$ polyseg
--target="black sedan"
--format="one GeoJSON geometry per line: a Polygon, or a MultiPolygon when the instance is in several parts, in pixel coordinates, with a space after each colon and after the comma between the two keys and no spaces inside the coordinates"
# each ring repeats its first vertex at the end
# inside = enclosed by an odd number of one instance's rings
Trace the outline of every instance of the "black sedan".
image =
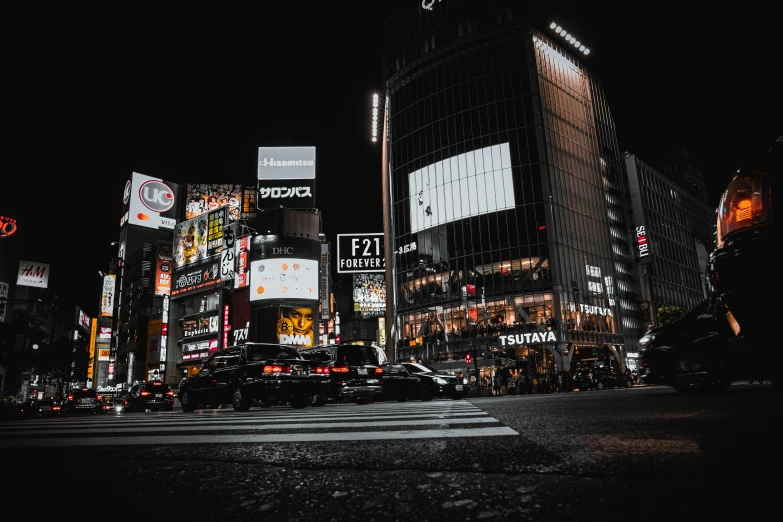
{"type": "Polygon", "coordinates": [[[382,372],[378,353],[373,346],[359,345],[338,345],[335,354],[335,360],[330,369],[330,385],[328,389],[329,397],[341,401],[353,401],[359,404],[366,404],[380,397],[382,390],[380,383],[380,378],[382,372]]]}
{"type": "Polygon", "coordinates": [[[321,346],[310,348],[298,348],[299,355],[311,363],[310,373],[316,382],[314,391],[311,402],[313,406],[324,406],[331,400],[336,399],[336,395],[332,381],[330,376],[331,368],[336,359],[336,346],[330,345],[321,345],[321,346]]]}
{"type": "Polygon", "coordinates": [[[654,329],[646,333],[639,341],[639,348],[642,361],[641,379],[647,384],[671,385],[681,393],[697,393],[711,391],[722,391],[729,387],[735,371],[729,363],[732,343],[723,335],[715,318],[712,314],[709,301],[705,301],[695,307],[678,321],[654,329]]]}
{"type": "Polygon", "coordinates": [[[174,406],[174,393],[171,386],[158,380],[143,383],[139,383],[133,386],[128,394],[123,397],[120,410],[115,407],[115,411],[122,411],[128,412],[137,411],[172,411],[174,406]]]}
{"type": "Polygon", "coordinates": [[[409,399],[418,399],[424,401],[429,401],[436,397],[449,397],[455,400],[465,397],[467,393],[466,388],[458,377],[439,373],[433,368],[423,364],[411,362],[404,362],[400,363],[385,363],[381,365],[382,375],[381,379],[382,397],[388,399],[392,399],[403,402],[409,399]]]}
{"type": "Polygon", "coordinates": [[[634,378],[629,374],[622,373],[613,368],[607,367],[597,367],[592,370],[594,385],[593,383],[594,388],[599,390],[606,389],[611,389],[620,387],[629,388],[633,387],[634,382],[634,378]]]}
{"type": "Polygon", "coordinates": [[[89,414],[104,413],[102,402],[102,396],[95,391],[97,390],[90,388],[79,388],[69,391],[65,400],[61,406],[61,414],[65,415],[80,414],[89,414]]]}
{"type": "Polygon", "coordinates": [[[267,343],[247,343],[215,352],[206,359],[198,373],[183,380],[179,387],[179,399],[183,412],[191,412],[203,405],[213,406],[230,403],[236,411],[247,411],[259,400],[264,408],[285,401],[295,408],[303,408],[311,404],[316,379],[311,374],[311,363],[305,359],[291,346],[267,343]]]}

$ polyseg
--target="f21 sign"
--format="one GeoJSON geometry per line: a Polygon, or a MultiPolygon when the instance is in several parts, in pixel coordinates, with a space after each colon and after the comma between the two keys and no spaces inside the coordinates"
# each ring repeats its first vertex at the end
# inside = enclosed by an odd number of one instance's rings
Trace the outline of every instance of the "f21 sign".
{"type": "Polygon", "coordinates": [[[358,233],[356,234],[337,234],[337,273],[385,273],[386,268],[384,246],[384,233],[358,233]]]}

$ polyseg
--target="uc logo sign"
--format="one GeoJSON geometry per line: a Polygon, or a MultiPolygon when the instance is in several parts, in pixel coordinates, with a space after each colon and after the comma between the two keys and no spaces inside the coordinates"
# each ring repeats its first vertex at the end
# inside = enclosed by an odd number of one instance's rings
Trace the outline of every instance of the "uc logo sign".
{"type": "Polygon", "coordinates": [[[139,190],[139,195],[142,202],[147,208],[155,212],[162,213],[168,211],[173,207],[175,200],[173,192],[169,186],[162,182],[157,180],[151,180],[142,184],[139,190]]]}

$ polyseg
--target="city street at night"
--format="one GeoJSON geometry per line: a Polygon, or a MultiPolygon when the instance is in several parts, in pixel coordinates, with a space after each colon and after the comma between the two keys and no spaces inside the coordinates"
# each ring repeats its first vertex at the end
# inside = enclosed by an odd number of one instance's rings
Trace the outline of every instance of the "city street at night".
{"type": "Polygon", "coordinates": [[[8,421],[0,425],[0,446],[6,463],[11,456],[26,463],[13,470],[13,482],[29,486],[16,489],[17,504],[42,517],[84,513],[100,505],[108,518],[135,516],[165,518],[197,515],[201,520],[258,517],[270,520],[570,520],[662,520],[707,519],[712,516],[769,516],[781,511],[775,496],[780,488],[776,427],[781,421],[778,392],[770,385],[736,383],[719,395],[684,396],[665,386],[642,386],[626,389],[473,399],[371,403],[367,405],[335,404],[298,410],[282,406],[239,413],[228,409],[99,415],[8,421]],[[67,477],[66,486],[53,488],[51,498],[43,498],[39,487],[55,477],[67,477]]]}

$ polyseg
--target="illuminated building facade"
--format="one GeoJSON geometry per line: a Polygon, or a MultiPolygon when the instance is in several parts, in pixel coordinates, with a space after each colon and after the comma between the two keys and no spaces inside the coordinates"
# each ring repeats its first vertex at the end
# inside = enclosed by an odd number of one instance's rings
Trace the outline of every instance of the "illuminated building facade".
{"type": "Polygon", "coordinates": [[[633,212],[634,230],[644,227],[645,247],[646,255],[640,257],[638,268],[641,291],[641,304],[645,326],[658,326],[655,312],[663,305],[680,307],[684,311],[689,311],[708,297],[707,275],[708,257],[712,245],[715,209],[707,203],[704,190],[694,190],[693,183],[660,172],[633,154],[625,153],[626,172],[628,176],[633,212]]]}
{"type": "Polygon", "coordinates": [[[414,3],[397,11],[387,22],[382,127],[387,283],[391,297],[387,313],[390,359],[416,358],[451,367],[471,352],[478,365],[497,365],[497,359],[538,371],[573,369],[587,354],[622,368],[627,348],[634,345],[642,333],[634,250],[626,200],[627,187],[611,114],[599,82],[586,66],[587,47],[550,20],[539,26],[513,2],[458,2],[414,3]]]}

